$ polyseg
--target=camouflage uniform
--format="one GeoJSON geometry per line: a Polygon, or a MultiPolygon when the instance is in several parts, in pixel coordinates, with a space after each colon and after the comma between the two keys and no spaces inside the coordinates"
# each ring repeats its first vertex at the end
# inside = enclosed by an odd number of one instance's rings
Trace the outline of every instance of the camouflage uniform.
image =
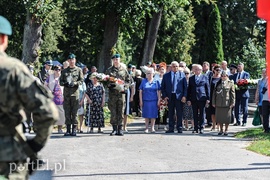
{"type": "Polygon", "coordinates": [[[33,113],[33,118],[35,122],[36,131],[36,135],[33,140],[28,141],[28,143],[31,148],[35,152],[39,151],[45,144],[52,130],[54,124],[58,118],[58,114],[57,109],[53,101],[51,100],[52,96],[44,87],[35,80],[27,67],[20,61],[14,58],[8,57],[4,52],[0,52],[0,90],[2,93],[0,97],[0,171],[0,175],[4,176],[11,179],[15,178],[22,179],[28,179],[28,173],[26,170],[26,160],[27,156],[24,147],[26,144],[14,137],[14,128],[18,129],[18,133],[23,137],[21,123],[23,120],[22,113],[24,109],[33,113]],[[15,170],[10,173],[10,163],[15,163],[21,167],[21,168],[15,170]],[[10,123],[7,126],[6,122],[10,123]]]}
{"type": "Polygon", "coordinates": [[[76,128],[78,123],[77,118],[77,113],[79,106],[79,91],[78,86],[82,84],[84,79],[82,71],[79,67],[72,68],[68,67],[62,71],[60,78],[60,85],[65,87],[64,88],[64,92],[63,94],[64,98],[64,102],[63,106],[65,111],[65,117],[66,119],[65,123],[67,126],[67,133],[64,135],[69,135],[70,131],[71,125],[73,125],[72,130],[72,134],[76,135],[76,128]],[[68,85],[72,82],[73,86],[68,85]]]}
{"type": "MultiPolygon", "coordinates": [[[[118,129],[118,133],[119,135],[119,131],[122,130],[122,123],[124,118],[125,100],[125,94],[115,89],[111,88],[110,89],[110,85],[108,85],[109,89],[109,93],[108,106],[109,110],[110,108],[111,115],[110,122],[113,127],[113,132],[116,132],[116,129],[118,129]]],[[[126,68],[124,68],[121,64],[119,68],[118,68],[114,66],[109,67],[105,73],[111,77],[114,77],[122,80],[125,81],[127,87],[130,82],[130,77],[126,68]]],[[[113,134],[114,133],[110,134],[113,135],[113,134]]]]}

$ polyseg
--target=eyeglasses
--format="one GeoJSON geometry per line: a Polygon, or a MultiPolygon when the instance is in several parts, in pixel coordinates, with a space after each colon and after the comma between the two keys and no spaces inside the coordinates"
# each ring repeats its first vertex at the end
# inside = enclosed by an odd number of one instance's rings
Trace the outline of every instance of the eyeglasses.
{"type": "Polygon", "coordinates": [[[56,69],[53,71],[62,71],[60,69],[56,69]]]}
{"type": "Polygon", "coordinates": [[[171,66],[174,67],[178,67],[176,64],[175,66],[171,66]]]}
{"type": "Polygon", "coordinates": [[[221,71],[221,69],[215,69],[215,71],[221,71]]]}
{"type": "Polygon", "coordinates": [[[235,69],[230,69],[230,71],[234,70],[235,69]]]}

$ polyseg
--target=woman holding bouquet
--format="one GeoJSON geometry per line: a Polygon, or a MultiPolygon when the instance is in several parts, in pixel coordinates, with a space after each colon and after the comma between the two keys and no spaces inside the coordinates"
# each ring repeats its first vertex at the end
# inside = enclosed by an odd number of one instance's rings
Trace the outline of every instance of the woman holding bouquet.
{"type": "Polygon", "coordinates": [[[158,108],[160,101],[160,82],[156,80],[155,81],[153,77],[154,73],[154,69],[153,68],[149,68],[146,73],[146,77],[142,82],[139,89],[140,89],[139,94],[140,101],[140,105],[142,108],[142,117],[146,118],[145,119],[145,127],[146,125],[145,133],[148,133],[149,119],[151,122],[151,132],[154,133],[155,133],[155,128],[154,130],[155,122],[155,121],[158,116],[158,108]]]}
{"type": "Polygon", "coordinates": [[[234,106],[235,102],[235,89],[233,81],[229,80],[228,75],[225,71],[222,71],[221,76],[221,78],[217,83],[214,89],[212,99],[212,106],[215,107],[215,111],[216,121],[218,124],[220,128],[220,132],[217,134],[222,136],[223,132],[226,137],[228,134],[228,128],[229,124],[231,121],[231,111],[234,106]],[[223,127],[225,123],[225,131],[223,131],[223,127]]]}
{"type": "Polygon", "coordinates": [[[97,77],[98,73],[95,72],[91,74],[90,78],[92,82],[93,83],[88,83],[88,84],[86,92],[86,97],[90,105],[90,124],[91,130],[90,128],[90,133],[93,133],[93,129],[94,127],[98,127],[98,133],[102,133],[101,128],[104,127],[104,115],[103,108],[105,104],[105,91],[103,86],[102,83],[98,82],[97,77]]]}

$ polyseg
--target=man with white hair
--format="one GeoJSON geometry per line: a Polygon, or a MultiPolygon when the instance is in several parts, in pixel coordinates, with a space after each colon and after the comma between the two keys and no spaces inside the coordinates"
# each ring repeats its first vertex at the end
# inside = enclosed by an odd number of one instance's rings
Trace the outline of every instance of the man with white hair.
{"type": "Polygon", "coordinates": [[[176,61],[172,61],[171,66],[172,70],[164,75],[162,81],[161,86],[162,98],[166,100],[168,103],[169,123],[169,130],[165,132],[168,133],[174,133],[175,119],[175,112],[176,110],[177,123],[177,127],[178,133],[182,133],[182,123],[183,109],[183,105],[186,101],[187,93],[187,82],[185,76],[185,74],[181,71],[179,71],[179,63],[176,61]]]}
{"type": "Polygon", "coordinates": [[[187,95],[187,101],[188,105],[192,105],[193,114],[194,122],[194,129],[193,133],[200,131],[200,135],[204,133],[204,124],[205,110],[205,106],[209,104],[210,100],[210,90],[209,81],[208,77],[204,74],[202,74],[202,66],[199,64],[193,64],[192,68],[194,72],[194,76],[189,77],[189,83],[187,95]]]}
{"type": "Polygon", "coordinates": [[[230,70],[227,66],[227,61],[222,61],[221,64],[221,69],[226,72],[226,75],[227,73],[230,77],[231,74],[230,70]]]}

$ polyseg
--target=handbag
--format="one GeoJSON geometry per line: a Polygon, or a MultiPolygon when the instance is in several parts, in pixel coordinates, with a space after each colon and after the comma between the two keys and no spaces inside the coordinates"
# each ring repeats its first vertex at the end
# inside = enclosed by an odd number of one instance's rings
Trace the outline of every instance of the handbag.
{"type": "Polygon", "coordinates": [[[254,113],[253,122],[252,120],[252,125],[257,126],[261,125],[261,119],[259,111],[259,108],[257,107],[254,113]]]}
{"type": "Polygon", "coordinates": [[[81,105],[77,112],[78,115],[84,115],[84,107],[82,106],[81,105]]]}

